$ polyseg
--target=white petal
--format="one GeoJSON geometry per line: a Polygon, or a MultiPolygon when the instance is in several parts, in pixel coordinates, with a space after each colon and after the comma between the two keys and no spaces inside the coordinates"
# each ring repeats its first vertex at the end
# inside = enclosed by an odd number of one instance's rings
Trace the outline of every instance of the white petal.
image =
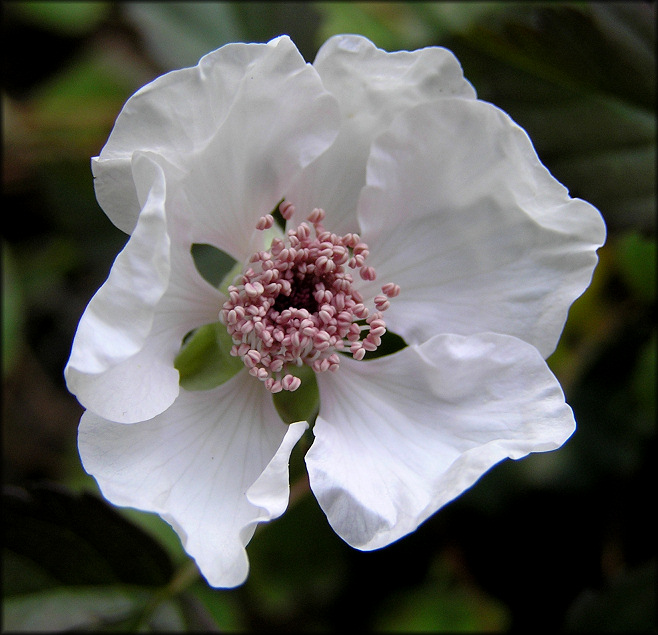
{"type": "MultiPolygon", "coordinates": [[[[286,36],[260,47],[260,55],[244,69],[244,76],[234,94],[223,97],[232,101],[230,110],[215,132],[187,161],[188,178],[184,183],[190,209],[197,221],[197,236],[230,254],[238,261],[246,261],[253,252],[262,248],[263,233],[255,230],[257,219],[271,211],[283,197],[294,177],[333,142],[339,128],[339,114],[337,102],[324,89],[316,71],[303,58],[294,45],[286,36]]],[[[213,61],[213,73],[227,72],[219,62],[213,61]]]]}
{"type": "Polygon", "coordinates": [[[192,259],[190,231],[185,217],[174,213],[177,203],[175,178],[165,178],[164,167],[151,155],[136,153],[133,160],[133,175],[143,206],[136,228],[123,251],[119,254],[105,283],[91,300],[79,324],[65,373],[68,387],[84,407],[107,419],[128,423],[149,419],[169,407],[179,393],[179,375],[172,364],[180,348],[182,337],[193,328],[216,320],[224,297],[197,273],[192,259]]]}
{"type": "Polygon", "coordinates": [[[170,523],[179,535],[187,552],[195,559],[202,573],[212,586],[231,587],[243,583],[249,570],[245,547],[253,535],[256,523],[268,520],[284,510],[288,499],[289,485],[283,473],[293,446],[305,429],[305,424],[285,425],[277,415],[269,393],[245,371],[212,391],[187,392],[183,389],[171,408],[153,419],[128,426],[108,421],[88,412],[83,415],[79,428],[78,445],[85,469],[96,478],[104,496],[115,504],[157,513],[170,523]],[[256,492],[254,505],[247,498],[246,493],[253,486],[256,492]]]}
{"type": "Polygon", "coordinates": [[[252,253],[254,225],[259,217],[271,211],[280,199],[293,176],[331,144],[338,130],[338,109],[334,99],[325,91],[315,70],[308,65],[288,37],[284,36],[265,44],[229,44],[205,56],[197,66],[166,74],[143,88],[128,100],[118,118],[108,142],[93,165],[97,198],[112,221],[127,232],[131,231],[139,212],[128,167],[132,153],[138,150],[159,154],[189,174],[185,185],[189,198],[188,213],[195,215],[200,225],[198,232],[203,239],[242,261],[252,253]]]}
{"type": "Polygon", "coordinates": [[[335,531],[352,546],[366,550],[382,547],[416,529],[418,525],[473,484],[485,471],[506,457],[517,459],[530,453],[557,449],[573,433],[575,422],[558,383],[536,349],[516,338],[489,333],[466,337],[454,335],[436,336],[420,346],[413,345],[391,356],[360,363],[346,358],[337,372],[317,374],[321,400],[320,413],[314,427],[315,440],[306,457],[311,487],[335,531]]]}
{"type": "Polygon", "coordinates": [[[252,45],[233,43],[204,56],[196,66],[166,73],[140,89],[126,102],[116,121],[110,137],[99,155],[92,160],[97,199],[110,218],[119,228],[130,234],[135,224],[140,209],[131,176],[131,158],[134,151],[152,151],[180,165],[185,163],[185,159],[215,134],[218,126],[226,117],[232,105],[232,98],[243,83],[246,69],[263,54],[263,45],[252,45]]]}
{"type": "Polygon", "coordinates": [[[305,420],[290,424],[283,441],[277,453],[256,481],[249,489],[246,494],[248,501],[263,510],[262,515],[258,517],[257,522],[265,522],[281,516],[287,508],[290,488],[289,479],[289,461],[292,450],[303,434],[308,428],[308,424],[305,420]]]}
{"type": "Polygon", "coordinates": [[[88,373],[98,373],[139,351],[152,326],[155,307],[162,297],[169,282],[170,270],[170,241],[168,233],[164,203],[166,192],[164,175],[157,165],[140,159],[136,163],[150,172],[151,185],[137,225],[130,239],[115,261],[107,280],[91,300],[78,326],[69,366],[70,372],[78,370],[88,373]]]}
{"type": "Polygon", "coordinates": [[[605,240],[605,227],[599,212],[585,201],[570,198],[566,189],[556,181],[539,161],[527,136],[504,112],[485,102],[447,99],[420,106],[399,116],[374,144],[368,166],[368,187],[364,189],[359,209],[363,238],[370,247],[369,264],[377,269],[377,283],[362,285],[365,296],[377,293],[380,285],[391,280],[403,289],[386,314],[387,325],[411,342],[420,342],[437,333],[471,334],[486,330],[510,334],[534,344],[546,357],[553,351],[563,327],[570,304],[586,289],[597,261],[596,250],[605,240]]]}
{"type": "Polygon", "coordinates": [[[297,208],[296,221],[301,222],[316,207],[322,207],[328,214],[327,228],[336,233],[359,232],[355,214],[359,192],[365,184],[366,164],[371,143],[377,135],[385,130],[395,115],[420,103],[444,97],[475,98],[475,92],[470,84],[465,80],[459,63],[450,51],[437,47],[389,53],[377,47],[365,37],[354,35],[339,35],[331,38],[321,47],[313,64],[320,75],[324,85],[340,103],[342,120],[339,136],[330,149],[307,168],[292,188],[285,195],[297,208]]]}

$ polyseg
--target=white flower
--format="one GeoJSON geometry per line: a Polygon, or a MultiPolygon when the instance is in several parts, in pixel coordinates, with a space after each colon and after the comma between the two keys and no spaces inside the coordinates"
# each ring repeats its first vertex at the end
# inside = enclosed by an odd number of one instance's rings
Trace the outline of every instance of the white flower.
{"type": "Polygon", "coordinates": [[[109,218],[131,237],[80,321],[65,375],[70,389],[86,409],[79,428],[79,449],[86,470],[95,476],[105,497],[114,503],[158,513],[171,524],[211,585],[229,587],[243,583],[249,569],[245,548],[258,524],[282,514],[288,504],[288,457],[308,423],[284,424],[273,405],[272,392],[297,389],[300,380],[290,371],[299,363],[314,368],[321,398],[312,446],[305,456],[311,488],[334,530],[352,546],[366,550],[381,548],[412,531],[500,460],[558,448],[576,427],[560,387],[544,360],[556,347],[570,305],[588,286],[606,230],[600,215],[589,203],[571,197],[540,163],[525,132],[495,106],[478,100],[453,54],[441,47],[387,54],[362,37],[349,35],[328,39],[310,66],[286,36],[264,44],[230,44],[204,57],[196,67],[169,73],[141,89],[125,104],[106,146],[92,162],[97,198],[109,218]],[[196,327],[222,320],[245,367],[216,388],[199,392],[182,389],[174,363],[184,336],[196,327]],[[193,243],[211,243],[245,265],[244,276],[223,294],[198,275],[191,253],[193,243]],[[386,329],[403,337],[408,346],[391,355],[362,360],[365,351],[377,348],[386,329]],[[281,200],[289,232],[268,244],[269,214],[281,200]]]}

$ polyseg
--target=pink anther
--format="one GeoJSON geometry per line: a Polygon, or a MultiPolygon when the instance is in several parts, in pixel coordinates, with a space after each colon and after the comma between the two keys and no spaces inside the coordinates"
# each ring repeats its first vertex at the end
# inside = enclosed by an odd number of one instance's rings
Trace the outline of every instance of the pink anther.
{"type": "Polygon", "coordinates": [[[281,381],[282,387],[284,390],[293,391],[297,390],[301,384],[301,380],[300,378],[290,374],[285,375],[281,381]]]}
{"type": "Polygon", "coordinates": [[[286,220],[290,220],[295,211],[295,207],[291,202],[287,201],[283,201],[279,206],[279,210],[282,216],[286,220]]]}
{"type": "Polygon", "coordinates": [[[324,220],[325,216],[325,211],[319,208],[315,208],[308,217],[308,220],[314,225],[320,223],[324,220]]]}
{"type": "Polygon", "coordinates": [[[390,303],[386,296],[382,295],[377,295],[374,299],[375,307],[380,311],[385,311],[390,305],[390,303]]]}
{"type": "Polygon", "coordinates": [[[384,294],[390,298],[397,297],[400,292],[400,286],[394,283],[390,282],[385,284],[381,288],[384,294]]]}
{"type": "Polygon", "coordinates": [[[376,279],[376,272],[374,268],[369,266],[363,266],[360,270],[360,275],[362,279],[366,280],[371,281],[376,279]]]}
{"type": "Polygon", "coordinates": [[[272,215],[268,214],[259,219],[256,225],[257,230],[264,230],[269,229],[272,227],[274,220],[272,215]]]}
{"type": "MultiPolygon", "coordinates": [[[[375,280],[375,269],[365,264],[369,254],[368,245],[355,234],[338,235],[324,229],[325,212],[317,207],[308,217],[308,221],[287,230],[285,239],[274,238],[268,251],[255,252],[239,279],[241,283],[228,286],[228,297],[219,315],[233,341],[231,355],[240,357],[251,375],[261,380],[270,392],[295,391],[302,381],[287,371],[288,366],[308,364],[317,372],[337,371],[341,359],[337,352],[349,350],[355,360],[362,360],[368,351],[376,351],[387,328],[381,313],[389,307],[389,298],[399,294],[399,287],[391,282],[382,287],[383,294],[368,299],[376,310],[371,314],[362,295],[354,286],[353,272],[357,270],[363,280],[375,280]]],[[[284,201],[278,208],[287,221],[294,215],[294,208],[290,202],[284,201]]],[[[263,230],[273,226],[273,215],[267,215],[258,220],[257,228],[263,230]]]]}

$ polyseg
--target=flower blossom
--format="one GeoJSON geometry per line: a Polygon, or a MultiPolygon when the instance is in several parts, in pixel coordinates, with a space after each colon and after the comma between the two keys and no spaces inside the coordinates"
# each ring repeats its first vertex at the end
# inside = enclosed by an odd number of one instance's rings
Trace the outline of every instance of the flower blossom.
{"type": "Polygon", "coordinates": [[[437,47],[387,53],[358,35],[329,38],[309,65],[286,35],[264,44],[231,43],[203,57],[197,66],[167,73],[136,92],[126,103],[103,150],[91,161],[97,198],[106,215],[130,237],[80,320],[65,373],[68,387],[85,409],[77,436],[82,463],[111,503],[157,513],[171,525],[211,586],[230,587],[241,584],[249,574],[246,547],[258,524],[282,515],[289,501],[289,455],[311,423],[312,444],[304,458],[312,491],[336,534],[361,551],[381,548],[407,535],[501,460],[559,448],[575,430],[574,416],[545,360],[557,345],[570,305],[588,287],[606,231],[601,216],[589,203],[575,198],[542,166],[526,133],[498,108],[479,99],[451,51],[437,47]],[[218,325],[229,341],[227,376],[217,385],[200,391],[184,387],[175,363],[185,337],[208,323],[218,325]],[[212,245],[238,262],[239,274],[216,288],[198,273],[192,251],[194,244],[212,245]],[[273,402],[276,394],[294,400],[307,375],[318,384],[319,410],[311,421],[284,422],[273,402]],[[405,344],[389,355],[379,349],[392,332],[405,344]]]}

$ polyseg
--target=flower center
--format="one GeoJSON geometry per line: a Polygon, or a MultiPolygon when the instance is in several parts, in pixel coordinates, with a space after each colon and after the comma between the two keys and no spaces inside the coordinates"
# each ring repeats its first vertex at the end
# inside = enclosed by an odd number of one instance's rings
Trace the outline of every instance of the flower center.
{"type": "MultiPolygon", "coordinates": [[[[316,208],[307,218],[313,229],[305,222],[287,232],[286,240],[274,239],[269,250],[253,254],[241,276],[228,287],[229,298],[221,309],[220,318],[233,340],[231,355],[241,358],[251,374],[264,382],[267,389],[273,393],[283,390],[294,391],[300,386],[302,380],[288,372],[288,365],[309,365],[315,372],[336,371],[340,363],[339,351],[349,351],[355,359],[362,360],[367,351],[376,351],[387,328],[382,313],[389,307],[389,298],[397,296],[400,290],[397,284],[389,283],[382,286],[383,295],[375,296],[373,313],[364,305],[362,296],[353,286],[354,280],[349,270],[357,271],[364,280],[375,280],[376,270],[364,264],[370,252],[357,234],[337,235],[325,230],[322,224],[326,212],[316,208]]],[[[278,208],[285,219],[289,221],[295,211],[290,203],[284,201],[278,208]]],[[[264,230],[273,226],[273,217],[269,214],[258,221],[257,229],[264,230]]]]}

